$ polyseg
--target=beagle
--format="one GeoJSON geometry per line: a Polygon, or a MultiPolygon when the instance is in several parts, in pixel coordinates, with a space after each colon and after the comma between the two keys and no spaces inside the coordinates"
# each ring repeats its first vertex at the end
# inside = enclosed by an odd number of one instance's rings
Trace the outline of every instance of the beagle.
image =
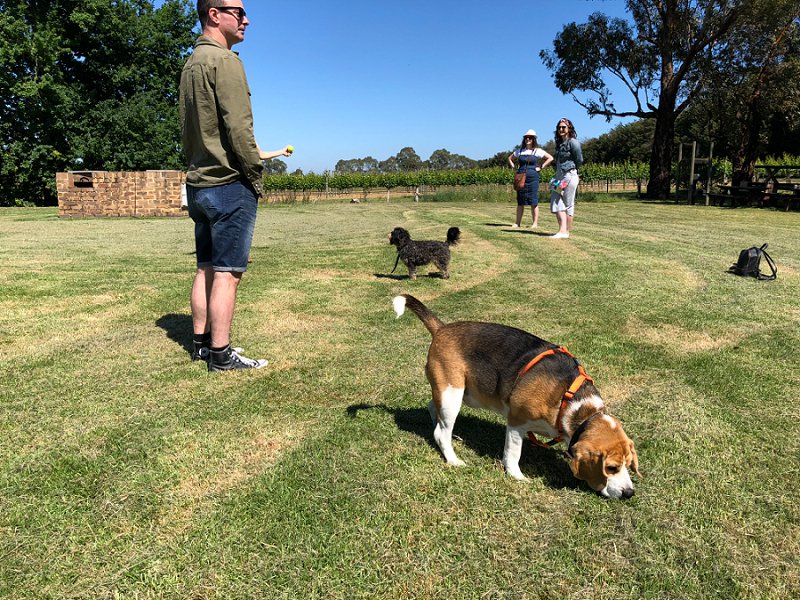
{"type": "Polygon", "coordinates": [[[503,415],[507,421],[503,465],[508,475],[519,480],[526,479],[518,466],[525,434],[538,444],[535,434],[554,437],[550,445],[563,440],[568,448],[565,454],[574,475],[604,497],[619,499],[635,495],[629,469],[638,474],[638,459],[634,444],[628,437],[617,419],[605,413],[605,406],[592,380],[569,352],[522,330],[498,324],[466,321],[445,324],[419,300],[406,293],[394,298],[393,303],[398,319],[408,308],[416,314],[432,335],[425,371],[433,393],[428,408],[435,426],[434,438],[448,465],[465,465],[455,454],[452,444],[453,428],[462,403],[474,408],[485,408],[503,415]]]}

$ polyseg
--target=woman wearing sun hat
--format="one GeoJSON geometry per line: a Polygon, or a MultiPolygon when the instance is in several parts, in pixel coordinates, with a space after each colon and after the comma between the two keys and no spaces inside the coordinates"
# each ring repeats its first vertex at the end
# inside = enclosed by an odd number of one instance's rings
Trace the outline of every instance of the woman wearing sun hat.
{"type": "Polygon", "coordinates": [[[516,221],[513,227],[520,228],[525,206],[531,206],[532,220],[533,218],[532,228],[538,227],[539,210],[538,206],[539,184],[539,172],[553,162],[554,158],[542,149],[537,147],[537,139],[536,132],[530,128],[523,136],[521,144],[508,158],[508,162],[512,169],[516,169],[516,173],[526,173],[524,188],[517,192],[517,204],[516,221]],[[518,164],[515,166],[515,158],[518,164]]]}

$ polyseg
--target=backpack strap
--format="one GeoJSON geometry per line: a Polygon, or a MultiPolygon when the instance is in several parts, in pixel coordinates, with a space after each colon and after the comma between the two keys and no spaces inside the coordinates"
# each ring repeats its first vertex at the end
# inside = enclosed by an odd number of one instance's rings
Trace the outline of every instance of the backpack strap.
{"type": "Polygon", "coordinates": [[[777,268],[775,263],[766,251],[767,243],[766,243],[760,248],[760,252],[765,259],[771,270],[771,275],[763,275],[759,269],[757,277],[760,280],[775,280],[777,275],[777,268]]]}

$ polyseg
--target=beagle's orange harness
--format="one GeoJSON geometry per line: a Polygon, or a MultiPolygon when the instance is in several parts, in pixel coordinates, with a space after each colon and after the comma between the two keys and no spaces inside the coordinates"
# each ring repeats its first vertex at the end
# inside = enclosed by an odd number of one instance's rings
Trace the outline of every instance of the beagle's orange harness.
{"type": "Polygon", "coordinates": [[[548,442],[542,442],[532,432],[528,432],[528,436],[532,443],[543,448],[549,448],[564,440],[564,433],[562,425],[562,418],[566,407],[583,384],[587,381],[593,383],[593,379],[587,375],[583,367],[577,359],[564,347],[557,347],[545,351],[539,354],[524,366],[519,373],[515,381],[514,386],[518,383],[521,378],[536,364],[545,357],[558,353],[562,353],[567,355],[574,359],[578,367],[579,374],[565,392],[562,398],[556,422],[558,432],[558,436],[548,442]]]}

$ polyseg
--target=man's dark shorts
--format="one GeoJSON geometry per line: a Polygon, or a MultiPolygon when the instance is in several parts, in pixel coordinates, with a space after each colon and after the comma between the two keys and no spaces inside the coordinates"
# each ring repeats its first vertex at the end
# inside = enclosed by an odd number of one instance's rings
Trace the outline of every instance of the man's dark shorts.
{"type": "Polygon", "coordinates": [[[198,268],[212,267],[214,271],[235,272],[246,272],[256,218],[257,196],[250,186],[238,181],[226,185],[203,188],[187,185],[188,212],[195,224],[195,233],[197,264],[198,268]]]}

